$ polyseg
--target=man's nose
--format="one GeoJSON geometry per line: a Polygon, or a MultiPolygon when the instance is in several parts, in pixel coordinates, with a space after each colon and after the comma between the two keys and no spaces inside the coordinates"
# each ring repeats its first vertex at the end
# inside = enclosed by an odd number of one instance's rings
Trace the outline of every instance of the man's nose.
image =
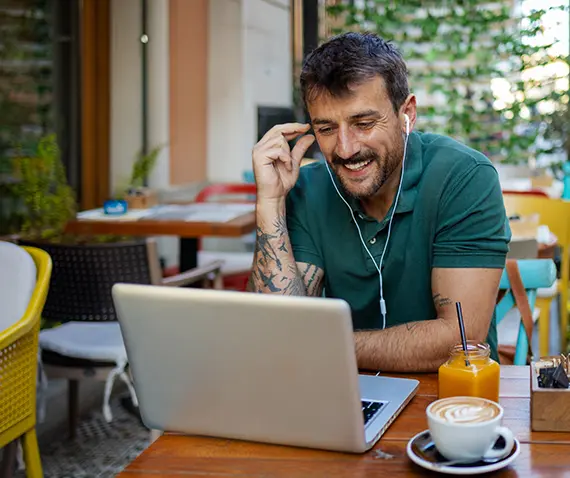
{"type": "Polygon", "coordinates": [[[351,133],[349,129],[339,128],[337,135],[337,142],[335,152],[340,158],[345,159],[349,159],[360,151],[360,146],[358,141],[354,137],[351,133]]]}

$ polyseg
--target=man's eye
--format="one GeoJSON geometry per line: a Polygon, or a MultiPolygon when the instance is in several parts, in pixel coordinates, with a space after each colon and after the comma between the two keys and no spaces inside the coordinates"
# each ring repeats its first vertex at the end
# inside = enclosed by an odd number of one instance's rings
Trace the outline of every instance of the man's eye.
{"type": "Polygon", "coordinates": [[[319,133],[322,134],[328,134],[332,132],[332,128],[330,127],[322,127],[324,128],[319,128],[319,133]]]}
{"type": "Polygon", "coordinates": [[[374,126],[374,122],[361,122],[357,123],[357,125],[358,127],[364,129],[368,129],[374,126]]]}

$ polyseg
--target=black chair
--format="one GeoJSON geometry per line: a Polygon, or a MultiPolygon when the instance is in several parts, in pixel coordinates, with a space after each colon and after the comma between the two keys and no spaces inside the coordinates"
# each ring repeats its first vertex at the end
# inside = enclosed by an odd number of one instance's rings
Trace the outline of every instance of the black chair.
{"type": "Polygon", "coordinates": [[[79,381],[85,378],[106,381],[103,413],[108,422],[112,419],[109,400],[114,380],[118,376],[125,382],[130,392],[132,403],[137,404],[136,396],[128,371],[127,357],[111,294],[112,285],[119,282],[172,286],[200,285],[204,287],[222,288],[221,261],[174,276],[163,279],[156,244],[153,239],[124,242],[78,245],[39,243],[25,243],[43,249],[50,254],[53,262],[53,272],[49,291],[43,314],[47,327],[40,334],[41,360],[48,378],[63,378],[68,380],[69,432],[74,437],[78,421],[79,407],[79,381]]]}

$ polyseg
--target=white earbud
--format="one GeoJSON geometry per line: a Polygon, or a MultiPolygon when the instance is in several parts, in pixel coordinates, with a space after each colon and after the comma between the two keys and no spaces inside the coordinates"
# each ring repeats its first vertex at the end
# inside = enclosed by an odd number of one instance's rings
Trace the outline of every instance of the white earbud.
{"type": "Polygon", "coordinates": [[[391,234],[392,224],[401,193],[404,174],[405,162],[407,150],[407,145],[410,131],[410,121],[408,115],[404,114],[406,125],[406,134],[404,144],[404,148],[400,181],[389,220],[386,240],[379,263],[377,264],[372,254],[368,248],[365,241],[356,217],[352,208],[340,192],[333,178],[332,173],[326,161],[325,162],[331,181],[337,193],[340,198],[348,208],[356,227],[362,244],[365,250],[378,272],[379,280],[379,287],[380,299],[379,304],[383,322],[383,329],[386,329],[386,320],[387,310],[383,292],[383,286],[382,267],[389,242],[391,234]]]}

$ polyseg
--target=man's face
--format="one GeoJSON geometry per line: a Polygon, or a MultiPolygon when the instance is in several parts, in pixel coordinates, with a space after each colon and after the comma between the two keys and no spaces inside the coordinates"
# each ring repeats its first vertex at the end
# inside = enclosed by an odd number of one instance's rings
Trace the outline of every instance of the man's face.
{"type": "Polygon", "coordinates": [[[402,161],[404,142],[402,132],[402,125],[393,109],[382,79],[378,77],[352,88],[350,93],[337,99],[324,91],[308,104],[308,109],[319,146],[328,163],[348,193],[359,200],[374,197],[402,161]]]}

